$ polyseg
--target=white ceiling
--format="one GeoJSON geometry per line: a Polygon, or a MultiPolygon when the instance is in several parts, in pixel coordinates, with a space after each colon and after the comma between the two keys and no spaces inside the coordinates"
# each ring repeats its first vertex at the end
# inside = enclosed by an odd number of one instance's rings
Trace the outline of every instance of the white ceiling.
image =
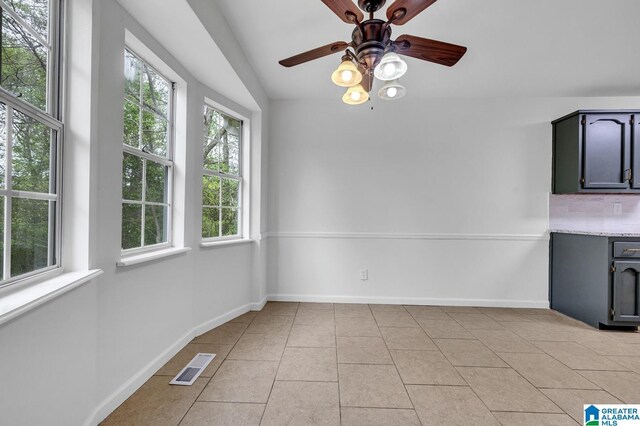
{"type": "MultiPolygon", "coordinates": [[[[468,52],[456,66],[450,68],[407,57],[409,71],[402,80],[411,97],[594,96],[640,95],[640,57],[637,46],[640,35],[640,0],[439,0],[406,25],[394,27],[393,35],[410,34],[468,46],[468,52]]],[[[319,0],[280,0],[267,2],[251,0],[218,0],[219,6],[271,99],[336,98],[344,91],[331,83],[330,74],[339,63],[341,54],[336,54],[291,68],[280,67],[278,60],[336,41],[350,41],[352,26],[343,22],[319,0]]],[[[393,2],[387,1],[385,9],[393,2]]]]}
{"type": "MultiPolygon", "coordinates": [[[[410,98],[457,97],[580,96],[640,96],[640,57],[637,46],[640,35],[640,0],[440,0],[404,26],[394,26],[393,38],[405,33],[467,46],[468,53],[452,68],[406,57],[410,70],[402,79],[410,98]]],[[[252,0],[205,0],[214,2],[224,15],[244,53],[271,99],[339,98],[344,90],[331,84],[330,75],[339,63],[341,55],[336,54],[291,68],[278,65],[278,60],[336,41],[350,41],[352,26],[343,22],[319,0],[276,0],[267,2],[252,0]]],[[[172,0],[169,7],[158,7],[157,0],[119,0],[124,7],[199,80],[230,99],[250,108],[255,106],[254,100],[186,0],[172,0]]],[[[381,17],[391,1],[375,17],[381,17]]]]}

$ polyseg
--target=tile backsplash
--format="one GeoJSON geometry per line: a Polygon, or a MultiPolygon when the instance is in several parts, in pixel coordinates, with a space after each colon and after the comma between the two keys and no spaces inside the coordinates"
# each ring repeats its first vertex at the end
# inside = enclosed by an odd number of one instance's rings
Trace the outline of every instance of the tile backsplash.
{"type": "Polygon", "coordinates": [[[549,204],[549,230],[559,230],[593,232],[630,233],[640,233],[640,195],[590,194],[555,195],[550,193],[549,204]]]}

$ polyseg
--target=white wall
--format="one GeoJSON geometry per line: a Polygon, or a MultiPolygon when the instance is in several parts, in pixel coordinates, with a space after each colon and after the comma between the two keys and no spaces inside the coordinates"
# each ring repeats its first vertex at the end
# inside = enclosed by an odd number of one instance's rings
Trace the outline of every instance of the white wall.
{"type": "Polygon", "coordinates": [[[69,25],[74,31],[69,50],[69,93],[65,169],[68,173],[65,188],[75,192],[65,198],[66,218],[65,241],[72,241],[63,261],[69,269],[98,268],[105,271],[100,277],[0,326],[0,425],[74,425],[99,422],[137,389],[155,371],[194,336],[222,323],[260,304],[266,293],[266,252],[260,245],[260,232],[266,225],[262,180],[267,178],[261,164],[266,164],[267,135],[265,94],[254,88],[261,110],[249,110],[203,86],[161,46],[114,0],[71,0],[69,25]],[[178,114],[184,118],[179,130],[176,171],[177,243],[193,248],[187,253],[130,267],[116,267],[120,252],[123,69],[126,28],[179,76],[178,114]],[[253,176],[252,195],[251,236],[256,242],[213,248],[200,248],[201,220],[202,109],[205,96],[250,119],[252,153],[248,173],[253,176]]]}
{"type": "Polygon", "coordinates": [[[431,99],[419,101],[406,98],[391,104],[377,101],[358,107],[343,106],[337,94],[335,101],[277,101],[272,104],[270,159],[270,250],[268,291],[274,298],[370,302],[465,304],[548,307],[548,199],[551,171],[551,120],[580,108],[629,108],[638,105],[638,98],[602,99],[598,98],[532,99],[431,99]],[[359,269],[369,269],[369,281],[359,281],[359,269]]]}

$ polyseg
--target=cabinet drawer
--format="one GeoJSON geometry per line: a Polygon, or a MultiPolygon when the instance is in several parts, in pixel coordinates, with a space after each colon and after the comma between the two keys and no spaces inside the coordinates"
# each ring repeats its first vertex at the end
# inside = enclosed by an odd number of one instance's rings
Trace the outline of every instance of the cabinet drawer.
{"type": "Polygon", "coordinates": [[[614,242],[613,245],[614,257],[619,258],[640,258],[640,242],[614,242]]]}

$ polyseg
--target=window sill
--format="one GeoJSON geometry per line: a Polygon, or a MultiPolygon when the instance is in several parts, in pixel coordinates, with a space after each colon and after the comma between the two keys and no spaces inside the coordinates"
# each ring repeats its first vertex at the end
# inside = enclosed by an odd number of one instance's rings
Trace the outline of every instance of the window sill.
{"type": "Polygon", "coordinates": [[[166,249],[146,253],[128,256],[123,258],[115,264],[119,267],[131,266],[164,258],[177,255],[183,253],[190,251],[192,247],[185,247],[177,248],[174,247],[166,249]]]}
{"type": "Polygon", "coordinates": [[[8,291],[6,295],[0,297],[0,325],[9,321],[30,310],[56,298],[61,295],[70,291],[90,281],[103,273],[100,269],[64,273],[53,278],[37,283],[32,284],[16,290],[8,291]]]}
{"type": "Polygon", "coordinates": [[[205,241],[200,243],[200,248],[204,248],[225,247],[238,245],[249,244],[255,241],[251,239],[234,239],[232,240],[210,241],[205,241]]]}

